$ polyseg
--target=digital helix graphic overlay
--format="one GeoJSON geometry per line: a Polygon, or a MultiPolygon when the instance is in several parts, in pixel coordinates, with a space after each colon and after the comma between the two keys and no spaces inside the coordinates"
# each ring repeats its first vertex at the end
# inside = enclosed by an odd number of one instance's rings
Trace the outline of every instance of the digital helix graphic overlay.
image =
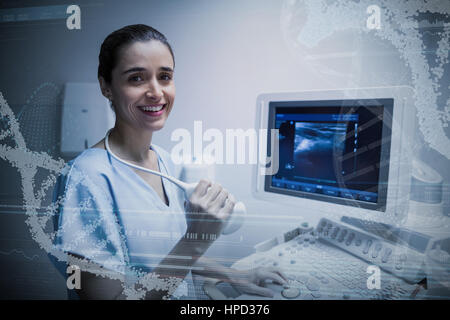
{"type": "MultiPolygon", "coordinates": [[[[57,211],[59,202],[65,200],[61,198],[45,208],[42,204],[47,192],[53,188],[59,174],[64,174],[68,168],[63,159],[55,160],[45,153],[32,151],[28,149],[19,127],[19,123],[0,91],[0,115],[7,126],[0,133],[0,141],[10,140],[14,142],[14,147],[1,143],[0,148],[0,157],[8,162],[19,171],[21,177],[25,211],[27,216],[26,223],[29,227],[31,235],[41,248],[62,262],[69,262],[68,255],[54,247],[53,241],[57,232],[47,232],[57,211]],[[35,177],[39,170],[45,170],[50,173],[40,186],[35,186],[35,177]]],[[[128,276],[137,280],[133,283],[123,281],[124,293],[129,299],[141,299],[145,294],[146,290],[166,290],[171,292],[178,287],[180,279],[174,278],[161,279],[156,275],[149,275],[133,269],[125,270],[128,276]],[[145,288],[137,291],[136,287],[145,288]]],[[[117,276],[100,268],[95,268],[94,264],[86,259],[81,259],[74,257],[70,257],[70,263],[97,275],[114,279],[119,279],[117,276]]],[[[103,222],[99,219],[80,235],[81,239],[95,229],[96,225],[103,222]]],[[[82,175],[75,175],[81,184],[90,184],[89,177],[82,175]]],[[[86,203],[80,204],[79,210],[89,208],[89,199],[86,203]]],[[[101,245],[106,246],[106,242],[101,245]]]]}
{"type": "MultiPolygon", "coordinates": [[[[333,36],[337,31],[356,30],[361,33],[372,34],[382,40],[386,40],[395,47],[408,70],[410,71],[419,128],[427,145],[450,160],[450,140],[446,133],[450,120],[450,97],[443,103],[438,103],[442,91],[448,92],[450,88],[443,80],[449,60],[450,44],[450,23],[444,23],[437,43],[436,58],[432,66],[424,53],[425,46],[418,27],[417,16],[428,12],[448,16],[450,11],[450,2],[437,0],[427,1],[400,1],[380,0],[376,1],[364,0],[358,1],[332,2],[324,0],[284,0],[280,17],[281,30],[290,49],[295,53],[308,55],[321,41],[333,36]],[[381,9],[378,20],[368,21],[368,12],[375,12],[381,9]],[[299,17],[307,18],[303,25],[299,21],[299,17]],[[329,23],[338,19],[340,23],[329,23]]],[[[55,248],[54,240],[58,233],[50,227],[62,198],[47,206],[43,205],[45,198],[55,185],[58,175],[66,173],[69,168],[64,160],[53,158],[51,149],[47,153],[30,150],[21,131],[18,117],[12,111],[5,96],[0,91],[0,158],[16,168],[20,175],[27,224],[33,239],[41,248],[61,262],[69,262],[67,254],[55,248]],[[38,183],[35,176],[40,172],[45,172],[45,178],[38,183]]],[[[134,281],[122,283],[127,299],[142,299],[147,290],[164,290],[173,291],[179,285],[178,278],[161,279],[156,275],[146,274],[134,269],[130,269],[125,271],[134,281]]],[[[114,278],[114,275],[96,267],[89,260],[70,257],[70,263],[101,276],[114,278]]],[[[310,65],[318,70],[327,73],[326,67],[312,60],[310,65]]],[[[81,174],[77,177],[80,183],[90,185],[89,177],[81,174]]],[[[88,199],[79,209],[89,208],[90,204],[88,199]]],[[[83,230],[86,234],[80,233],[80,239],[93,230],[83,230]]],[[[102,223],[99,219],[91,226],[95,229],[95,223],[102,223]]]]}
{"type": "MultiPolygon", "coordinates": [[[[335,1],[331,3],[324,0],[315,1],[303,0],[298,1],[286,0],[283,4],[280,22],[285,39],[294,52],[306,54],[324,40],[328,39],[338,32],[353,30],[366,35],[371,34],[382,40],[386,40],[396,48],[406,67],[410,70],[415,103],[420,129],[427,144],[450,160],[450,140],[443,129],[448,127],[450,119],[450,97],[442,104],[437,103],[441,92],[449,90],[448,85],[439,82],[443,78],[450,50],[450,23],[443,22],[443,27],[439,34],[439,39],[437,45],[435,66],[431,66],[424,53],[425,47],[419,28],[418,16],[425,13],[440,14],[448,17],[450,10],[450,3],[446,1],[395,1],[381,0],[377,1],[363,0],[357,2],[351,1],[335,1]],[[375,5],[379,8],[379,28],[368,28],[371,16],[366,9],[375,5]],[[441,110],[438,105],[445,105],[441,110]]],[[[320,71],[327,72],[326,67],[313,60],[307,61],[320,71]]]]}

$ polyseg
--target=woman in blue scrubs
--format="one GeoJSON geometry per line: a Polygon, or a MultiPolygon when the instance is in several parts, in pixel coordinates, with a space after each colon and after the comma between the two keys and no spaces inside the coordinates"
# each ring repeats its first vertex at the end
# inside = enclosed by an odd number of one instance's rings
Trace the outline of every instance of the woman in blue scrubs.
{"type": "MultiPolygon", "coordinates": [[[[81,288],[76,291],[81,298],[93,298],[118,299],[130,297],[152,299],[180,297],[192,297],[186,290],[186,283],[191,283],[191,270],[206,276],[220,278],[231,283],[241,291],[271,297],[273,292],[260,285],[266,278],[282,284],[287,280],[280,270],[273,268],[261,268],[244,272],[222,266],[202,256],[220,233],[234,206],[234,198],[220,185],[203,180],[199,182],[185,209],[183,196],[178,187],[160,177],[128,167],[109,155],[102,140],[70,162],[68,169],[58,182],[54,199],[59,205],[58,231],[55,238],[55,245],[71,257],[88,261],[93,270],[83,270],[81,277],[81,288]]],[[[109,137],[110,149],[119,157],[137,165],[173,176],[177,173],[168,153],[152,143],[152,134],[163,127],[173,107],[175,96],[174,71],[175,62],[172,50],[165,36],[147,25],[131,25],[111,33],[103,42],[99,57],[98,77],[102,93],[109,100],[116,115],[116,122],[109,137]]]]}

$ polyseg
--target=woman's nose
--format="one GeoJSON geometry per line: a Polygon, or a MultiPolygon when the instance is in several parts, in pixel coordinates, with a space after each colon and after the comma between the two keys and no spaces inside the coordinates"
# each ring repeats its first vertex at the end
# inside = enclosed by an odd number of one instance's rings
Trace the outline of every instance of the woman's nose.
{"type": "Polygon", "coordinates": [[[146,92],[146,96],[151,99],[156,100],[158,100],[163,97],[163,94],[162,89],[159,85],[158,83],[151,83],[149,86],[149,87],[146,92]]]}

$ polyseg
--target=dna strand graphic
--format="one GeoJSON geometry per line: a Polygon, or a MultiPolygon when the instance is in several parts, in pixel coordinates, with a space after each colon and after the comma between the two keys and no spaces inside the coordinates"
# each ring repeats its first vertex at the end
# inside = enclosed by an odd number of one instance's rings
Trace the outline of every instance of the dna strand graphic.
{"type": "MultiPolygon", "coordinates": [[[[449,126],[450,118],[450,97],[445,101],[439,104],[439,97],[449,93],[448,81],[444,77],[449,60],[450,44],[450,2],[445,0],[413,1],[368,0],[350,1],[315,0],[284,0],[281,15],[281,29],[288,47],[301,56],[306,54],[323,42],[344,31],[357,31],[360,36],[365,36],[380,40],[392,45],[397,51],[402,61],[410,72],[411,82],[414,89],[414,96],[419,128],[426,143],[448,159],[450,159],[450,139],[447,135],[445,129],[449,126]],[[425,43],[420,31],[418,18],[420,14],[435,14],[440,22],[439,26],[442,30],[437,33],[438,37],[435,52],[434,66],[427,60],[425,43]],[[380,29],[370,30],[365,26],[367,17],[366,10],[370,5],[378,5],[382,10],[380,29]]],[[[336,72],[320,63],[307,62],[314,65],[314,69],[331,74],[336,72]]]]}
{"type": "MultiPolygon", "coordinates": [[[[21,132],[19,123],[1,91],[0,94],[0,159],[9,162],[11,166],[17,169],[20,175],[26,218],[25,222],[28,226],[32,237],[43,250],[61,262],[69,262],[67,254],[54,246],[53,241],[57,232],[48,230],[53,229],[52,220],[57,213],[58,204],[65,199],[61,198],[47,206],[43,204],[46,195],[56,183],[58,175],[66,173],[69,168],[63,159],[55,159],[46,153],[33,151],[28,148],[21,132]],[[47,174],[39,186],[36,186],[35,176],[43,169],[47,174]]],[[[132,268],[127,268],[126,272],[134,278],[136,282],[130,283],[122,282],[123,291],[127,299],[143,299],[147,290],[167,290],[172,293],[178,287],[180,280],[176,278],[167,278],[161,279],[157,274],[141,272],[132,268]]],[[[78,266],[81,270],[90,272],[102,277],[121,280],[120,275],[98,267],[94,262],[86,259],[70,256],[70,263],[78,266]]]]}
{"type": "Polygon", "coordinates": [[[61,159],[55,160],[45,153],[41,152],[32,151],[27,148],[24,138],[20,131],[19,123],[2,94],[0,91],[0,115],[6,127],[0,131],[0,142],[6,141],[15,143],[13,147],[8,144],[0,144],[0,158],[8,162],[20,172],[24,202],[24,208],[27,216],[26,223],[29,227],[32,236],[37,242],[41,248],[50,253],[52,250],[52,237],[50,237],[44,232],[53,215],[42,211],[42,202],[47,192],[56,182],[57,175],[65,165],[65,161],[61,159]],[[37,192],[34,192],[34,177],[40,168],[47,170],[49,174],[43,182],[37,192]]]}

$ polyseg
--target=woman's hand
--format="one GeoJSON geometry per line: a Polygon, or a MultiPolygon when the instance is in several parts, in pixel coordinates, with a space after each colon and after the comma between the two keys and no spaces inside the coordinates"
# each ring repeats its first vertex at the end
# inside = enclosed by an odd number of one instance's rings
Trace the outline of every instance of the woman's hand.
{"type": "Polygon", "coordinates": [[[225,225],[228,218],[233,210],[235,203],[234,197],[226,191],[223,187],[218,184],[214,184],[205,180],[201,180],[196,187],[188,202],[186,210],[187,212],[187,233],[196,235],[198,241],[199,240],[214,241],[220,234],[225,225]]]}
{"type": "Polygon", "coordinates": [[[279,268],[271,267],[258,267],[258,268],[247,270],[241,271],[237,271],[237,270],[229,275],[229,280],[231,285],[240,292],[255,295],[259,295],[267,297],[273,297],[274,295],[272,290],[263,286],[266,280],[270,280],[281,285],[285,285],[288,281],[287,277],[279,268]]]}

